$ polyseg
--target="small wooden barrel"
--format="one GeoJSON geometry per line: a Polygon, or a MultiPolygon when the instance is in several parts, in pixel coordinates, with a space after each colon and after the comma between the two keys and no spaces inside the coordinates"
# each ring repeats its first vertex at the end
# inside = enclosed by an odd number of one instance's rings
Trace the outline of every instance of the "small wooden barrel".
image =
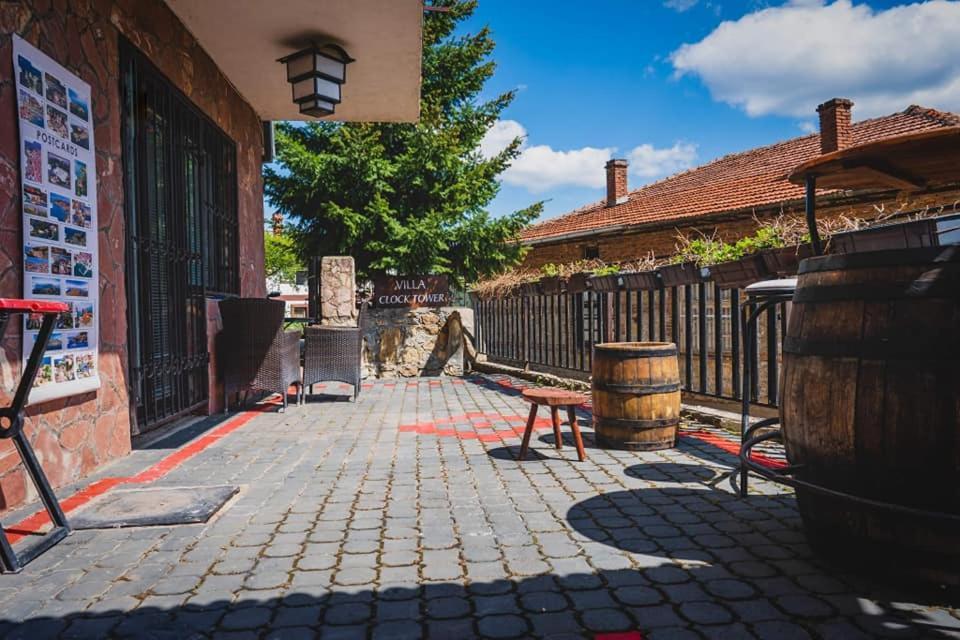
{"type": "MultiPolygon", "coordinates": [[[[789,462],[802,465],[798,478],[821,486],[870,499],[934,512],[960,514],[960,247],[882,251],[811,258],[802,262],[784,347],[781,417],[789,462]]],[[[902,513],[898,515],[800,488],[797,501],[812,545],[825,554],[906,577],[960,585],[960,524],[902,513]]]]}
{"type": "Polygon", "coordinates": [[[662,342],[597,343],[593,351],[592,387],[593,424],[598,445],[602,447],[632,450],[656,450],[670,448],[675,445],[680,416],[681,395],[677,349],[675,344],[662,342]]]}

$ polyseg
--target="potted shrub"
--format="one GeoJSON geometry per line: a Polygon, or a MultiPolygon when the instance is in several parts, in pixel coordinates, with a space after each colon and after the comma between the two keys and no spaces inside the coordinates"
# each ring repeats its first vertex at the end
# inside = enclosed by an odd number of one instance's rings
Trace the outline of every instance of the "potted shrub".
{"type": "Polygon", "coordinates": [[[758,227],[754,235],[739,240],[735,246],[742,250],[743,255],[758,254],[763,261],[766,273],[773,275],[792,275],[796,273],[801,257],[808,257],[812,252],[807,244],[805,250],[801,250],[801,242],[809,240],[805,220],[795,217],[787,217],[782,215],[774,219],[763,223],[755,218],[758,227]]]}
{"type": "Polygon", "coordinates": [[[536,280],[527,280],[519,284],[519,295],[527,297],[532,296],[536,296],[541,294],[541,290],[539,282],[536,280]]]}
{"type": "Polygon", "coordinates": [[[485,300],[506,298],[521,295],[535,295],[539,294],[538,276],[537,272],[511,270],[475,283],[472,288],[472,292],[479,298],[485,300]]]}
{"type": "Polygon", "coordinates": [[[589,287],[589,280],[593,274],[594,270],[603,266],[603,263],[598,260],[581,260],[562,267],[562,275],[566,275],[566,292],[572,294],[586,292],[589,287]]]}
{"type": "Polygon", "coordinates": [[[731,288],[740,287],[765,278],[768,274],[762,258],[758,255],[749,251],[756,248],[758,242],[752,237],[745,238],[734,244],[724,242],[715,236],[703,236],[694,240],[681,239],[681,255],[692,257],[698,266],[708,269],[709,277],[722,287],[731,288]]]}
{"type": "Polygon", "coordinates": [[[709,268],[710,277],[723,288],[738,288],[769,277],[763,258],[758,253],[750,253],[749,249],[755,246],[748,237],[734,244],[719,242],[706,254],[700,265],[709,268]]]}
{"type": "Polygon", "coordinates": [[[940,240],[938,226],[945,222],[960,221],[960,214],[951,214],[943,216],[927,217],[926,211],[914,215],[912,219],[891,222],[889,219],[879,220],[874,224],[865,226],[856,226],[852,229],[841,231],[833,234],[830,239],[830,249],[832,253],[849,253],[895,249],[918,248],[940,245],[940,240]]]}
{"type": "Polygon", "coordinates": [[[715,241],[711,238],[703,237],[694,241],[685,236],[678,234],[675,254],[667,263],[656,268],[664,287],[680,286],[702,282],[707,279],[707,273],[702,267],[705,252],[715,241]]]}
{"type": "Polygon", "coordinates": [[[588,290],[588,281],[592,274],[590,271],[579,271],[571,274],[566,281],[566,289],[567,293],[582,293],[588,290]]]}
{"type": "Polygon", "coordinates": [[[656,270],[657,264],[653,253],[651,252],[646,257],[635,263],[626,265],[626,269],[620,273],[624,288],[628,290],[653,290],[661,288],[661,281],[660,276],[656,270]]]}
{"type": "Polygon", "coordinates": [[[542,266],[540,269],[542,276],[540,280],[540,288],[544,295],[556,295],[562,293],[563,286],[562,273],[562,268],[558,265],[551,263],[542,266]]]}
{"type": "Polygon", "coordinates": [[[799,268],[799,262],[813,255],[812,246],[808,241],[800,244],[790,245],[777,248],[772,248],[762,251],[760,255],[764,262],[767,271],[778,276],[795,276],[799,268]]]}
{"type": "Polygon", "coordinates": [[[474,283],[472,290],[472,294],[481,300],[485,301],[507,297],[513,289],[513,279],[516,277],[509,273],[503,273],[474,283]]]}
{"type": "Polygon", "coordinates": [[[671,261],[664,265],[659,266],[656,270],[664,287],[668,287],[679,286],[701,282],[705,279],[702,270],[696,261],[687,259],[681,255],[676,255],[671,261]]]}
{"type": "Polygon", "coordinates": [[[620,289],[621,279],[619,275],[620,269],[618,265],[605,265],[595,269],[592,276],[589,280],[589,285],[594,291],[615,292],[620,289]]]}

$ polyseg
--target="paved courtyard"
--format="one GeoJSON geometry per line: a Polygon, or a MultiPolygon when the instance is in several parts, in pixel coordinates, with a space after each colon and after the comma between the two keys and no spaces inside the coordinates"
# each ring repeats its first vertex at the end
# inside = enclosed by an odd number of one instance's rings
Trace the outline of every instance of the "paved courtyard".
{"type": "Polygon", "coordinates": [[[36,640],[49,637],[254,638],[591,638],[615,640],[706,638],[960,638],[960,614],[946,606],[949,595],[884,586],[822,566],[805,543],[791,493],[756,479],[749,499],[735,497],[727,479],[734,459],[715,430],[688,424],[677,449],[650,454],[597,450],[586,428],[588,461],[579,464],[570,442],[557,452],[544,410],[532,453],[524,463],[515,460],[528,407],[504,379],[478,377],[366,385],[357,403],[321,398],[283,413],[259,412],[212,420],[133,454],[99,474],[101,488],[120,482],[158,486],[238,485],[241,493],[207,524],[77,532],[17,575],[0,576],[0,637],[36,640]]]}

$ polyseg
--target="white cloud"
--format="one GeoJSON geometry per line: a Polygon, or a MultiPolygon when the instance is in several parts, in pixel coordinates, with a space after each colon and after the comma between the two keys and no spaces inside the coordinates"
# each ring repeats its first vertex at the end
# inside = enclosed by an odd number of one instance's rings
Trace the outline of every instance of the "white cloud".
{"type": "Polygon", "coordinates": [[[948,110],[960,110],[960,2],[934,0],[877,11],[865,4],[853,5],[850,0],[838,0],[829,4],[822,0],[794,0],[783,5],[751,13],[735,21],[723,22],[700,42],[684,45],[670,56],[676,72],[700,77],[716,99],[742,108],[752,116],[774,114],[809,118],[818,104],[834,96],[854,99],[857,119],[898,111],[913,103],[948,110]]]}
{"type": "Polygon", "coordinates": [[[498,120],[486,133],[481,140],[479,149],[482,157],[486,159],[492,158],[501,152],[517,137],[524,139],[526,138],[526,130],[517,122],[513,120],[498,120]]]}
{"type": "MultiPolygon", "coordinates": [[[[558,187],[581,187],[601,189],[606,185],[605,163],[613,157],[616,147],[585,147],[568,150],[557,150],[548,145],[528,145],[527,132],[521,124],[512,120],[502,120],[494,124],[480,143],[480,154],[487,159],[501,152],[516,136],[523,139],[520,154],[500,177],[505,184],[521,187],[536,195],[558,187]]],[[[678,143],[669,148],[658,149],[649,144],[639,145],[627,154],[631,174],[647,179],[662,177],[689,167],[696,158],[696,146],[685,143],[678,143]]]]}
{"type": "Polygon", "coordinates": [[[690,168],[697,157],[697,149],[696,145],[678,142],[669,148],[657,149],[649,144],[643,144],[634,148],[628,155],[630,173],[645,178],[657,178],[690,168]]]}
{"type": "Polygon", "coordinates": [[[565,186],[600,188],[605,185],[605,174],[604,165],[612,156],[614,148],[603,148],[585,147],[568,151],[556,150],[547,145],[536,145],[523,148],[521,154],[501,176],[504,183],[525,188],[532,193],[541,193],[554,188],[565,186]]]}
{"type": "Polygon", "coordinates": [[[682,12],[686,11],[694,6],[698,3],[698,0],[664,0],[663,5],[678,12],[682,12]]]}

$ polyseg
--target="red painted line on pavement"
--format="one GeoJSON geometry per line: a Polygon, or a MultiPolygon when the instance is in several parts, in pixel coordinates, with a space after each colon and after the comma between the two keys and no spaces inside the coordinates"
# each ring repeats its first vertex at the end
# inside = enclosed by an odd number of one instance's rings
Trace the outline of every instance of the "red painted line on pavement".
{"type": "Polygon", "coordinates": [[[643,635],[638,631],[630,631],[628,632],[604,633],[595,635],[593,640],[643,640],[643,635]]]}
{"type": "Polygon", "coordinates": [[[260,411],[249,411],[239,415],[229,421],[225,424],[176,451],[146,470],[128,479],[128,483],[142,483],[151,482],[161,478],[184,462],[244,425],[257,415],[260,411]]]}
{"type": "MultiPolygon", "coordinates": [[[[107,477],[92,483],[60,502],[61,509],[67,514],[121,484],[140,484],[154,481],[163,477],[186,461],[247,423],[258,414],[280,406],[275,404],[265,404],[258,408],[249,410],[235,416],[222,425],[180,449],[176,450],[147,469],[133,476],[125,477],[107,477]]],[[[14,544],[25,537],[42,533],[42,528],[51,524],[48,513],[44,510],[34,513],[20,521],[2,529],[7,533],[10,544],[14,544]]]]}
{"type": "MultiPolygon", "coordinates": [[[[739,456],[740,445],[736,442],[732,441],[710,432],[701,430],[694,432],[682,432],[678,435],[682,437],[696,439],[711,445],[728,453],[739,456]]],[[[761,465],[770,468],[784,468],[789,465],[783,461],[755,452],[751,454],[751,459],[761,465]]]]}

